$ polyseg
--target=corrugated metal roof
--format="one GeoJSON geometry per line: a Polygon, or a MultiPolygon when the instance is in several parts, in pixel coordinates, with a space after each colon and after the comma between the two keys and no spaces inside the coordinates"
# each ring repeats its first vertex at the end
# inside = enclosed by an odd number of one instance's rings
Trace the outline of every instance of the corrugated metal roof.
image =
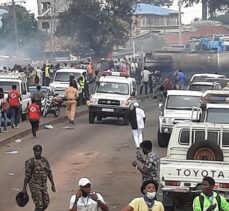
{"type": "Polygon", "coordinates": [[[136,15],[149,14],[153,14],[163,16],[167,16],[171,14],[178,14],[178,11],[173,10],[166,8],[156,6],[148,4],[140,3],[142,4],[137,4],[137,7],[135,13],[136,15]]]}

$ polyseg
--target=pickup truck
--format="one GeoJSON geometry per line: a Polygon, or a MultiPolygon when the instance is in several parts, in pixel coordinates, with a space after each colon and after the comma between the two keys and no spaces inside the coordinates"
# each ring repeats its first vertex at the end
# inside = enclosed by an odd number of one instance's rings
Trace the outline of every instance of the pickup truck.
{"type": "Polygon", "coordinates": [[[198,108],[193,109],[193,114],[192,116],[196,117],[197,115],[200,119],[192,119],[192,121],[205,122],[218,123],[225,124],[229,124],[229,91],[227,90],[211,90],[207,91],[203,94],[201,103],[198,108]]]}
{"type": "Polygon", "coordinates": [[[195,196],[197,196],[201,192],[199,184],[205,176],[210,176],[214,178],[216,182],[214,189],[221,194],[228,200],[229,198],[229,125],[206,123],[194,123],[191,122],[187,123],[181,123],[174,126],[169,143],[167,152],[167,156],[160,159],[160,182],[162,186],[163,198],[163,202],[166,209],[164,210],[173,210],[176,208],[183,210],[187,203],[191,204],[195,196]]]}
{"type": "Polygon", "coordinates": [[[92,124],[95,122],[95,117],[100,122],[103,118],[112,117],[123,118],[123,122],[125,125],[128,124],[128,116],[132,103],[136,101],[137,89],[136,80],[130,77],[124,73],[124,74],[117,72],[105,72],[105,74],[99,78],[96,84],[94,94],[92,94],[88,103],[89,117],[89,123],[92,124]]]}
{"type": "Polygon", "coordinates": [[[192,109],[200,104],[202,94],[201,92],[184,90],[168,90],[167,93],[166,99],[164,103],[165,104],[159,104],[159,108],[161,111],[159,117],[159,123],[157,139],[158,139],[158,145],[161,147],[167,147],[169,141],[170,135],[175,124],[187,121],[189,121],[194,117],[192,109]]]}

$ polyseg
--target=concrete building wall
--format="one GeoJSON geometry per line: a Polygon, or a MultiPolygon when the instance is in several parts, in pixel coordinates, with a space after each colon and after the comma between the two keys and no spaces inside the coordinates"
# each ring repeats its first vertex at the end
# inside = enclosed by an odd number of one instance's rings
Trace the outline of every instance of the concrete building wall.
{"type": "Polygon", "coordinates": [[[37,0],[38,6],[38,25],[40,30],[48,32],[50,34],[54,32],[56,28],[58,21],[58,17],[59,13],[64,12],[68,7],[72,0],[37,0]]]}

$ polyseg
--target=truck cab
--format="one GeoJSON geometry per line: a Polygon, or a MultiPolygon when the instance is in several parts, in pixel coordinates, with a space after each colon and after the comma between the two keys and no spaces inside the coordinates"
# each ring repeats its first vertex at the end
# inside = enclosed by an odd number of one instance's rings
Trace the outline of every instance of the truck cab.
{"type": "Polygon", "coordinates": [[[166,99],[163,106],[162,103],[159,108],[161,111],[159,117],[158,139],[158,143],[160,147],[165,147],[167,146],[169,141],[170,135],[175,124],[191,120],[192,112],[193,107],[197,107],[200,103],[202,94],[203,93],[195,91],[179,90],[169,90],[167,93],[166,99]]]}
{"type": "MultiPolygon", "coordinates": [[[[211,91],[207,91],[203,94],[200,106],[197,108],[193,110],[193,115],[191,116],[198,116],[198,121],[201,122],[207,122],[216,123],[229,124],[229,91],[227,90],[222,90],[220,91],[214,90],[211,91]]],[[[191,119],[196,122],[196,119],[191,119]]]]}
{"type": "Polygon", "coordinates": [[[95,118],[101,122],[102,118],[111,117],[123,118],[124,124],[128,124],[128,116],[132,102],[137,100],[134,98],[137,94],[137,88],[135,79],[117,72],[113,72],[100,77],[96,83],[94,94],[92,94],[88,103],[89,111],[89,123],[94,123],[95,118]]]}
{"type": "Polygon", "coordinates": [[[10,73],[6,72],[8,73],[0,73],[0,87],[3,88],[4,94],[5,92],[6,97],[8,97],[7,95],[8,91],[12,89],[12,85],[16,85],[21,95],[22,100],[21,103],[21,114],[22,120],[25,120],[27,116],[27,105],[32,102],[31,101],[30,94],[28,89],[27,78],[25,74],[23,73],[10,73]]]}
{"type": "Polygon", "coordinates": [[[160,158],[160,182],[162,186],[163,197],[164,205],[170,207],[172,210],[179,207],[182,211],[185,203],[192,203],[195,196],[199,195],[201,191],[199,184],[206,175],[214,178],[216,182],[214,189],[221,194],[228,200],[229,198],[229,183],[228,179],[229,175],[229,125],[208,123],[194,123],[190,122],[188,123],[182,123],[175,125],[170,138],[166,157],[160,158]]]}

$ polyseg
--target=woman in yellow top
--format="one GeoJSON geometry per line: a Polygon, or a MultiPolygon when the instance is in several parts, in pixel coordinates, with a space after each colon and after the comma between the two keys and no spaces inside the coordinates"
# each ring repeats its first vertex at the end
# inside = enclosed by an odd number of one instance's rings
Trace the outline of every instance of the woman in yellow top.
{"type": "Polygon", "coordinates": [[[155,199],[157,190],[158,188],[158,183],[153,180],[148,180],[143,183],[141,187],[141,192],[145,195],[142,197],[133,199],[128,205],[124,207],[121,211],[164,211],[164,209],[163,204],[155,199]]]}

